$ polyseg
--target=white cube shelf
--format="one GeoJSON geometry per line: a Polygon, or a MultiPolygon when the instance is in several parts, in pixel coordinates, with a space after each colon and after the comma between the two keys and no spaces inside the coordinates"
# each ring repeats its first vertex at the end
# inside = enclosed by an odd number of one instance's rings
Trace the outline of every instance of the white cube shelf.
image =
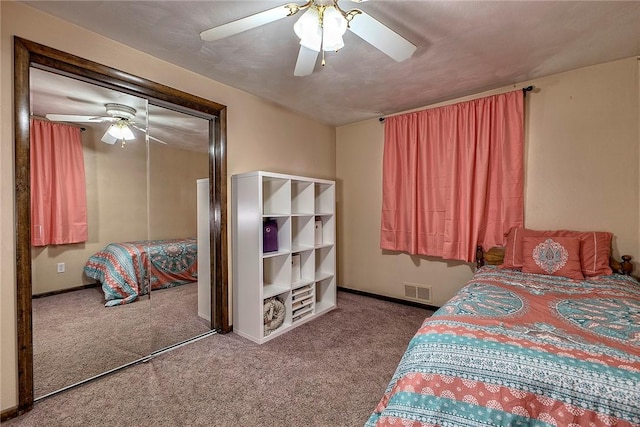
{"type": "Polygon", "coordinates": [[[263,343],[336,307],[335,192],[335,181],[266,172],[258,171],[232,176],[233,314],[233,332],[258,343],[263,343]],[[266,333],[264,325],[264,301],[275,296],[285,305],[284,323],[276,329],[266,333]],[[264,220],[276,220],[278,225],[278,251],[263,252],[263,225],[264,220]],[[320,235],[316,237],[316,220],[321,229],[320,235]]]}

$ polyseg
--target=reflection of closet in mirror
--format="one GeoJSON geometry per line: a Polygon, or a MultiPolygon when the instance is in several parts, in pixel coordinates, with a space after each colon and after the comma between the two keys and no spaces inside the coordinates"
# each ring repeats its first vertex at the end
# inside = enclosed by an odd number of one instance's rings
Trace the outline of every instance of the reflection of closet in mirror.
{"type": "MultiPolygon", "coordinates": [[[[174,286],[170,278],[166,289],[158,290],[156,298],[144,290],[154,288],[156,280],[150,275],[154,260],[149,254],[158,248],[150,240],[196,237],[196,179],[208,176],[208,121],[148,104],[147,100],[42,70],[31,69],[32,116],[36,119],[52,114],[98,117],[110,117],[106,105],[115,103],[132,109],[124,109],[133,115],[129,123],[134,139],[124,141],[107,136],[106,131],[113,122],[102,122],[100,118],[85,122],[57,122],[61,126],[83,127],[82,142],[86,180],[88,240],[80,243],[32,247],[33,301],[34,395],[38,398],[92,377],[144,358],[156,350],[178,343],[210,330],[209,323],[197,318],[197,309],[189,310],[189,294],[197,285],[174,286]],[[139,268],[147,272],[146,280],[142,279],[130,303],[105,307],[105,303],[121,302],[110,298],[131,290],[110,287],[107,292],[83,271],[88,260],[111,243],[145,241],[129,250],[138,251],[132,262],[139,262],[139,268]],[[159,121],[154,125],[154,114],[159,121]]],[[[166,256],[159,263],[170,272],[182,268],[172,248],[160,247],[166,256]]],[[[105,256],[95,262],[107,262],[105,256]]],[[[117,269],[105,264],[105,269],[117,269]]]]}

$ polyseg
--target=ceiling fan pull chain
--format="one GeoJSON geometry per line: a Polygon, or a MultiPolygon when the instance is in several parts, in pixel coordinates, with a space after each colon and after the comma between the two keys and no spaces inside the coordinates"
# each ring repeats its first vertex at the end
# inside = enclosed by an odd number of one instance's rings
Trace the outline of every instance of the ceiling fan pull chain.
{"type": "Polygon", "coordinates": [[[324,68],[325,64],[324,39],[324,12],[326,8],[325,6],[322,6],[318,8],[319,16],[319,21],[321,36],[321,43],[320,50],[322,54],[322,59],[321,64],[324,68]]]}

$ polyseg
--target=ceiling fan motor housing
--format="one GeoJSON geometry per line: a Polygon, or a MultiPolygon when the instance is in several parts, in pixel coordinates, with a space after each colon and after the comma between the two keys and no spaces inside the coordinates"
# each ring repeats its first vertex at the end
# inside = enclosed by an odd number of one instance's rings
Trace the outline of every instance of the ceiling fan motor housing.
{"type": "Polygon", "coordinates": [[[112,117],[122,119],[131,120],[135,117],[136,111],[134,108],[120,104],[114,103],[109,103],[105,105],[107,113],[112,117]]]}

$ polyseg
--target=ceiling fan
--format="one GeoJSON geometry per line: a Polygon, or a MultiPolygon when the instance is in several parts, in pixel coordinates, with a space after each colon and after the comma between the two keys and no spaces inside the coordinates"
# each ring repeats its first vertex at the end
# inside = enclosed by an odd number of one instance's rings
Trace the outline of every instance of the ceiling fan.
{"type": "Polygon", "coordinates": [[[55,121],[89,123],[111,123],[100,140],[111,145],[120,140],[124,149],[126,141],[134,140],[135,136],[132,129],[145,133],[152,140],[165,144],[167,143],[149,135],[146,129],[137,125],[134,119],[137,111],[133,108],[125,105],[114,103],[105,104],[107,116],[89,116],[75,115],[53,114],[46,114],[45,116],[49,121],[55,121]]]}
{"type": "MultiPolygon", "coordinates": [[[[313,72],[319,52],[322,52],[322,65],[324,65],[324,51],[337,51],[345,45],[342,38],[347,29],[398,62],[402,62],[412,56],[416,49],[416,46],[360,9],[353,9],[346,11],[340,8],[337,0],[310,0],[304,4],[289,3],[206,30],[200,33],[201,39],[205,41],[213,41],[225,38],[295,14],[301,11],[305,11],[294,25],[294,31],[300,39],[300,48],[294,72],[294,76],[307,76],[313,72]]],[[[367,0],[351,0],[357,2],[362,2],[367,0]]]]}

